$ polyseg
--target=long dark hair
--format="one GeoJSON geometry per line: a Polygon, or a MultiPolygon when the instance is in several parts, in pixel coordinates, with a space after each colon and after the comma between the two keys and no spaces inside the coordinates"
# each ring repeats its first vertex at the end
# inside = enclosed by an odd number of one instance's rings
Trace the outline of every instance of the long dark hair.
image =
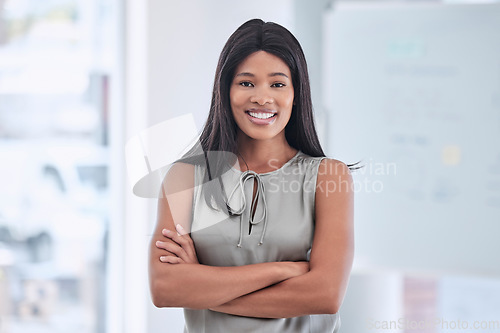
{"type": "MultiPolygon", "coordinates": [[[[197,164],[207,164],[211,167],[207,171],[207,180],[214,179],[226,171],[237,155],[237,125],[233,116],[230,104],[230,89],[237,66],[250,55],[258,51],[265,51],[278,57],[287,64],[291,73],[294,90],[294,103],[290,119],[285,128],[285,136],[289,145],[312,157],[325,157],[315,128],[309,78],[305,56],[299,42],[287,29],[280,25],[272,22],[265,22],[260,19],[252,19],[241,25],[228,39],[220,55],[216,70],[209,114],[200,136],[199,141],[183,158],[185,162],[197,164]],[[222,151],[230,154],[221,155],[222,151]]],[[[359,162],[354,164],[348,164],[349,169],[356,169],[359,162]]]]}

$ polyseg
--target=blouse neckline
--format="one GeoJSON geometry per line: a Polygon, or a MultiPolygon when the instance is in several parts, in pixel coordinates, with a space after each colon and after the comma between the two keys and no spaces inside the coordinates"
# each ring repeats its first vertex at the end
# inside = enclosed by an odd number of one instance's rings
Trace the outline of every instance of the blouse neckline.
{"type": "MultiPolygon", "coordinates": [[[[296,154],[284,164],[279,168],[275,170],[263,173],[254,173],[260,176],[262,176],[276,173],[280,171],[290,164],[300,155],[301,151],[302,150],[298,150],[296,154]]],[[[231,168],[234,172],[239,173],[243,173],[247,171],[251,171],[253,170],[248,170],[242,171],[238,169],[237,169],[233,166],[231,166],[231,168]]]]}

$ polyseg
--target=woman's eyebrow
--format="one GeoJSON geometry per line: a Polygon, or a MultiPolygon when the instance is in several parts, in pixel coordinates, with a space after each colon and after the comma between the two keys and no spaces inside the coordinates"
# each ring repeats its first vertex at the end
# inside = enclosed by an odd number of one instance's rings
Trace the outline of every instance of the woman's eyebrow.
{"type": "MultiPolygon", "coordinates": [[[[287,78],[289,77],[285,74],[281,72],[275,72],[273,73],[268,74],[269,77],[279,76],[283,76],[287,78]]],[[[249,72],[241,72],[243,73],[239,73],[234,77],[245,76],[255,77],[255,75],[249,72]]]]}
{"type": "Polygon", "coordinates": [[[271,73],[267,76],[273,77],[274,76],[283,76],[287,78],[289,77],[285,74],[281,72],[274,72],[276,73],[271,73]]]}

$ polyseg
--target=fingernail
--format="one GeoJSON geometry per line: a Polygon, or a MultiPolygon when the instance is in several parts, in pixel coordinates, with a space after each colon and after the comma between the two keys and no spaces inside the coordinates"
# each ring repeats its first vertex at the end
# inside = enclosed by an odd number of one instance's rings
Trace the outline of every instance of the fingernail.
{"type": "Polygon", "coordinates": [[[177,224],[176,227],[177,231],[182,232],[184,231],[183,227],[179,224],[177,224]]]}
{"type": "Polygon", "coordinates": [[[160,259],[160,261],[165,261],[166,259],[166,257],[165,256],[161,256],[160,259]]]}
{"type": "Polygon", "coordinates": [[[157,241],[156,244],[158,246],[160,246],[162,242],[161,241],[157,241]]]}
{"type": "Polygon", "coordinates": [[[163,233],[166,235],[169,235],[170,234],[170,230],[166,229],[163,229],[163,233]]]}

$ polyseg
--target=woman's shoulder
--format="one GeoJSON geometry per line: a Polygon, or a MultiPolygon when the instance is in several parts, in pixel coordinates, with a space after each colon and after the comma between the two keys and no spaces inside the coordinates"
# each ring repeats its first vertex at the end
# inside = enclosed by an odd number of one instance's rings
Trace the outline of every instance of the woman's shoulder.
{"type": "Polygon", "coordinates": [[[348,168],[347,164],[340,160],[326,156],[311,156],[299,150],[295,163],[311,167],[319,173],[323,174],[336,175],[350,173],[349,166],[348,168]]]}
{"type": "Polygon", "coordinates": [[[295,157],[293,159],[293,164],[298,164],[311,163],[321,161],[321,159],[323,159],[326,157],[314,157],[307,154],[300,150],[298,150],[295,157]]]}
{"type": "Polygon", "coordinates": [[[195,165],[188,163],[176,161],[171,166],[168,170],[163,180],[163,184],[166,188],[185,189],[192,188],[194,185],[194,181],[195,165]]]}
{"type": "Polygon", "coordinates": [[[179,177],[192,176],[193,173],[195,168],[195,165],[188,163],[179,161],[175,161],[171,166],[168,171],[167,175],[174,178],[179,177]]]}
{"type": "Polygon", "coordinates": [[[342,165],[342,164],[346,165],[345,163],[339,160],[326,156],[311,156],[299,150],[297,154],[296,161],[298,163],[319,163],[325,165],[342,165]]]}

